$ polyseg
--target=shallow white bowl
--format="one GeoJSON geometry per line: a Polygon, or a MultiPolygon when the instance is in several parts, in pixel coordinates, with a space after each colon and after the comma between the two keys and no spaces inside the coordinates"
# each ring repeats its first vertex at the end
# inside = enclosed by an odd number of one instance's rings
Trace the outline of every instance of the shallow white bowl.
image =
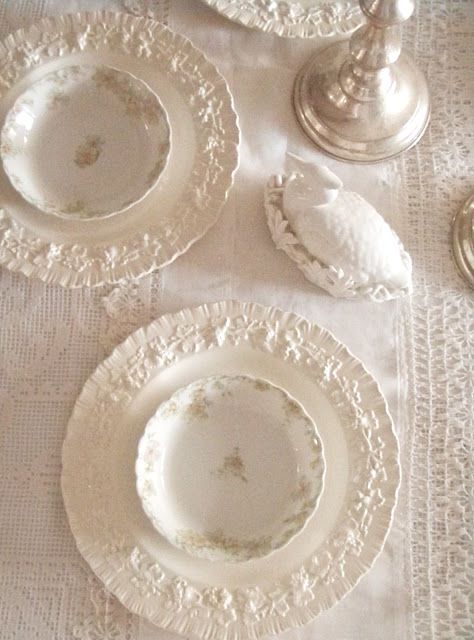
{"type": "Polygon", "coordinates": [[[174,393],[169,400],[163,403],[148,423],[139,445],[136,466],[137,488],[144,510],[157,530],[176,546],[199,558],[237,562],[264,556],[285,545],[301,531],[316,508],[323,487],[324,463],[321,443],[314,423],[300,404],[285,391],[264,380],[241,375],[232,376],[222,375],[198,380],[174,393]]]}
{"type": "Polygon", "coordinates": [[[71,65],[49,73],[33,84],[18,98],[8,113],[1,134],[0,153],[5,171],[14,188],[29,202],[42,211],[65,218],[87,219],[102,218],[124,211],[144,198],[156,184],[166,164],[170,149],[170,129],[167,116],[156,94],[142,81],[127,72],[103,65],[71,65]]]}

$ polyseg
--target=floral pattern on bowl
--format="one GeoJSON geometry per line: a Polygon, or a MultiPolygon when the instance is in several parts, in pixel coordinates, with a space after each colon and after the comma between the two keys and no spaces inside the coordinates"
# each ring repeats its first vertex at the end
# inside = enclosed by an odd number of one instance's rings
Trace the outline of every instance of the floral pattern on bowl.
{"type": "Polygon", "coordinates": [[[174,545],[197,557],[212,560],[239,562],[265,556],[285,545],[301,531],[316,508],[322,491],[325,466],[321,443],[314,423],[300,404],[285,391],[264,380],[241,375],[230,376],[222,375],[198,380],[174,393],[169,400],[163,403],[148,423],[139,445],[136,466],[137,489],[145,512],[156,529],[174,545]]]}
{"type": "Polygon", "coordinates": [[[43,212],[65,218],[88,219],[107,217],[126,210],[144,198],[155,186],[166,165],[170,149],[170,128],[167,116],[156,94],[142,81],[125,71],[102,65],[71,65],[49,73],[33,84],[18,98],[8,113],[1,134],[0,153],[5,171],[13,187],[30,203],[43,212]]]}

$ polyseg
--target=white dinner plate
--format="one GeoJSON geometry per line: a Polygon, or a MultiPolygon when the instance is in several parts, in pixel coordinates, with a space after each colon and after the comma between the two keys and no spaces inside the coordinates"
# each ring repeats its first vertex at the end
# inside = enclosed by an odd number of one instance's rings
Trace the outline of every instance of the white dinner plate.
{"type": "Polygon", "coordinates": [[[274,33],[280,36],[302,38],[326,38],[341,34],[348,34],[362,24],[363,19],[358,0],[333,0],[329,2],[325,0],[202,0],[208,5],[231,20],[253,28],[259,29],[267,33],[274,33]]]}
{"type": "Polygon", "coordinates": [[[170,130],[167,116],[158,98],[145,83],[127,72],[102,65],[80,65],[74,64],[46,74],[22,93],[7,115],[1,134],[0,152],[4,168],[12,184],[26,200],[42,211],[67,218],[90,219],[109,216],[127,209],[144,198],[155,185],[164,168],[170,149],[170,130]]]}
{"type": "Polygon", "coordinates": [[[295,315],[253,304],[222,302],[164,316],[130,336],[92,375],[79,397],[69,423],[63,449],[62,491],[69,520],[79,550],[100,579],[130,610],[169,630],[212,640],[252,639],[306,623],[341,599],[369,569],[382,548],[391,523],[399,481],[398,443],[380,388],[358,360],[328,332],[295,315]],[[136,489],[135,464],[138,444],[146,425],[159,406],[177,390],[198,379],[217,375],[243,375],[263,379],[281,388],[301,404],[317,426],[326,464],[324,486],[318,506],[304,528],[288,544],[268,555],[245,562],[210,561],[190,555],[161,536],[144,513],[136,489]]]}
{"type": "Polygon", "coordinates": [[[0,170],[0,263],[9,269],[69,287],[92,286],[141,276],[167,264],[185,251],[216,222],[226,199],[238,161],[239,132],[230,94],[226,83],[213,64],[184,37],[155,21],[119,13],[95,12],[48,18],[27,30],[21,30],[9,36],[0,47],[0,121],[1,125],[18,96],[47,75],[72,65],[104,65],[130,73],[148,86],[158,97],[168,117],[171,134],[171,147],[167,163],[155,187],[138,203],[114,216],[91,220],[65,219],[51,215],[42,215],[14,189],[4,171],[0,170]]]}
{"type": "Polygon", "coordinates": [[[197,557],[213,560],[236,562],[262,557],[283,546],[302,530],[315,509],[323,486],[324,464],[321,443],[314,423],[300,404],[285,391],[263,379],[240,375],[235,376],[219,375],[197,380],[177,391],[161,405],[148,423],[139,445],[136,466],[137,488],[144,510],[157,530],[176,546],[197,557]]]}

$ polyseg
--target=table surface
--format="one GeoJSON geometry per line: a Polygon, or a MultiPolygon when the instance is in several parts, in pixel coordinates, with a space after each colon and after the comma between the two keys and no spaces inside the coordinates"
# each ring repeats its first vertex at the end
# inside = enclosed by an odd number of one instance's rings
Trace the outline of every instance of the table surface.
{"type": "Polygon", "coordinates": [[[60,452],[68,418],[81,387],[100,361],[132,331],[164,313],[196,304],[230,298],[253,301],[294,311],[329,329],[359,357],[380,382],[388,401],[401,443],[403,480],[395,520],[385,548],[372,570],[342,602],[302,630],[286,632],[285,637],[342,640],[473,639],[474,633],[472,586],[474,575],[473,533],[474,387],[474,296],[458,276],[450,257],[449,234],[451,217],[474,189],[474,75],[473,71],[474,3],[470,0],[422,0],[404,32],[404,43],[428,77],[433,107],[431,124],[420,145],[397,159],[377,165],[356,166],[329,159],[313,148],[299,129],[291,108],[291,89],[296,71],[320,42],[286,40],[246,29],[223,18],[196,0],[21,0],[0,0],[0,35],[30,24],[43,15],[98,8],[147,13],[186,35],[213,60],[229,82],[242,129],[241,160],[234,187],[218,222],[205,237],[171,265],[140,280],[86,290],[67,290],[0,270],[0,469],[2,488],[0,510],[0,638],[20,640],[149,640],[173,636],[128,613],[98,582],[78,554],[65,515],[60,492],[60,452]],[[264,220],[262,189],[268,175],[283,170],[287,151],[327,165],[341,177],[347,187],[358,191],[377,207],[400,236],[413,259],[415,288],[412,298],[382,304],[336,300],[309,284],[287,257],[274,249],[264,220]]]}

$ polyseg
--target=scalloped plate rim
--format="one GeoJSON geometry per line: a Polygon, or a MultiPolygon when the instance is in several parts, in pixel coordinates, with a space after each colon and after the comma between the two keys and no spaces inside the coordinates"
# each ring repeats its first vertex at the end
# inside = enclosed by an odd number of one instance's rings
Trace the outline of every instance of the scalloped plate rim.
{"type": "MultiPolygon", "coordinates": [[[[226,129],[225,140],[226,153],[221,157],[223,176],[212,188],[211,204],[206,207],[207,219],[200,218],[199,228],[193,234],[183,235],[172,249],[167,245],[159,249],[157,254],[150,251],[126,265],[120,264],[115,267],[107,265],[105,257],[102,267],[93,269],[85,264],[81,270],[74,270],[58,262],[52,266],[45,266],[43,258],[47,253],[59,254],[82,248],[81,244],[70,244],[45,240],[39,235],[31,232],[14,218],[0,204],[0,264],[11,271],[23,273],[26,277],[36,277],[45,282],[58,284],[68,288],[90,287],[116,283],[125,278],[135,278],[146,275],[171,263],[205,235],[218,220],[234,182],[239,163],[240,128],[232,94],[225,79],[208,57],[187,38],[157,21],[109,11],[85,11],[44,18],[29,28],[21,28],[8,36],[0,44],[0,60],[29,41],[51,31],[57,33],[79,33],[92,27],[104,24],[124,30],[129,29],[136,30],[146,25],[153,31],[171,38],[193,54],[207,72],[212,73],[215,88],[225,107],[222,117],[226,129]],[[21,245],[12,251],[8,246],[2,246],[6,236],[12,237],[14,245],[21,245]]],[[[22,66],[21,79],[38,65],[22,66]]],[[[97,245],[100,250],[104,246],[114,252],[118,243],[107,245],[103,242],[97,245]]],[[[48,60],[60,58],[64,55],[71,55],[71,48],[66,54],[54,55],[48,60]]],[[[97,54],[96,49],[86,49],[88,53],[97,54]]],[[[175,206],[183,208],[183,204],[178,200],[175,206]]],[[[149,232],[143,235],[153,237],[149,232]]]]}
{"type": "MultiPolygon", "coordinates": [[[[290,628],[300,627],[315,619],[321,612],[327,610],[343,599],[359,582],[373,565],[381,553],[391,527],[400,487],[401,476],[399,443],[385,399],[377,382],[358,358],[329,331],[295,313],[284,311],[277,307],[268,307],[255,303],[245,303],[235,300],[229,300],[196,306],[165,314],[149,325],[134,332],[99,365],[84,386],[71,415],[70,424],[74,424],[80,416],[82,408],[95,393],[96,377],[100,379],[115,362],[134,352],[148,341],[150,335],[174,325],[218,317],[232,317],[240,312],[257,319],[277,320],[288,327],[302,327],[307,334],[316,332],[322,340],[328,339],[346,359],[351,361],[361,373],[361,377],[373,392],[379,408],[384,414],[395,451],[391,456],[392,494],[390,504],[382,506],[386,522],[377,532],[378,538],[370,547],[371,553],[370,560],[364,565],[357,561],[354,567],[349,567],[341,589],[332,592],[322,603],[314,601],[301,607],[289,618],[272,620],[269,616],[259,622],[256,629],[243,626],[232,633],[215,626],[213,620],[197,620],[192,617],[180,622],[175,615],[151,611],[122,592],[117,594],[122,603],[134,613],[145,616],[159,627],[183,634],[194,634],[207,640],[243,640],[247,638],[256,639],[263,635],[279,633],[290,628]]],[[[100,580],[104,581],[104,573],[109,571],[108,566],[92,552],[88,544],[83,544],[76,538],[78,550],[94,571],[100,580]]],[[[63,468],[61,487],[69,521],[73,531],[77,525],[75,514],[71,512],[67,502],[68,480],[64,472],[68,445],[72,435],[68,427],[62,450],[63,468]]],[[[115,577],[109,573],[109,582],[113,582],[115,577]]]]}
{"type": "MultiPolygon", "coordinates": [[[[276,13],[270,18],[271,12],[262,6],[262,0],[247,0],[247,4],[252,1],[256,7],[251,9],[246,7],[235,7],[235,0],[200,0],[206,5],[228,19],[249,28],[256,29],[268,34],[274,34],[280,37],[308,39],[313,38],[329,38],[339,34],[348,35],[363,23],[363,17],[356,0],[339,0],[330,4],[337,5],[345,10],[346,14],[338,19],[334,19],[328,11],[328,29],[317,28],[321,21],[317,21],[313,24],[309,21],[299,21],[287,15],[283,17],[276,13]],[[259,3],[261,12],[268,11],[259,16],[257,3],[259,3]]],[[[320,4],[322,12],[329,3],[325,0],[314,0],[315,8],[320,4]]],[[[293,0],[289,0],[285,2],[276,4],[293,5],[299,4],[293,0]]],[[[336,13],[333,8],[332,15],[336,13]]]]}

